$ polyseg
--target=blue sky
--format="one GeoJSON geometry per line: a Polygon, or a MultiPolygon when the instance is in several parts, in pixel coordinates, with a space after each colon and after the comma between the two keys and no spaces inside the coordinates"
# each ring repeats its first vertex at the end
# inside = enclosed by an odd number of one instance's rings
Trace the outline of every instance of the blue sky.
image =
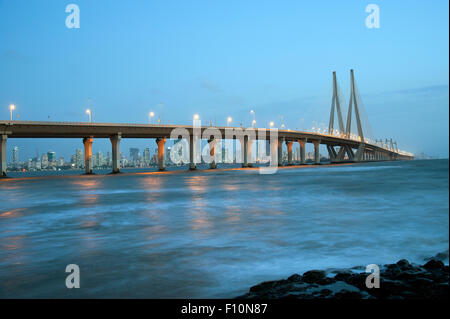
{"type": "MultiPolygon", "coordinates": [[[[87,121],[88,97],[92,100],[94,122],[147,123],[149,110],[161,115],[159,103],[164,102],[164,121],[179,124],[190,124],[193,114],[198,113],[203,121],[216,120],[218,126],[225,124],[226,117],[231,116],[235,124],[251,122],[250,109],[255,109],[258,126],[266,126],[271,119],[279,125],[281,116],[288,128],[311,128],[314,121],[328,125],[332,90],[331,73],[335,69],[345,100],[349,98],[349,69],[354,68],[357,83],[375,138],[394,137],[402,149],[418,153],[422,151],[435,156],[448,157],[449,51],[449,32],[448,1],[174,1],[0,0],[0,118],[9,119],[9,103],[15,103],[21,120],[87,121]],[[78,4],[81,15],[81,29],[67,29],[65,7],[71,3],[78,4]],[[380,6],[380,29],[367,29],[365,8],[370,2],[380,6]]],[[[21,161],[34,155],[37,147],[42,152],[52,149],[66,158],[83,145],[77,140],[10,140],[7,149],[19,145],[21,161]]],[[[140,140],[125,141],[121,144],[126,154],[129,147],[156,147],[154,141],[140,140]]],[[[109,151],[109,141],[96,139],[93,150],[109,151]]]]}

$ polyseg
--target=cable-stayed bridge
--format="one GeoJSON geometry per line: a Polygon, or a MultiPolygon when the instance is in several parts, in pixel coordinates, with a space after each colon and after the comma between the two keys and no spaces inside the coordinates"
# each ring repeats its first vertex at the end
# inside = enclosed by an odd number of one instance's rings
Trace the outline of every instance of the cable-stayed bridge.
{"type": "Polygon", "coordinates": [[[0,166],[1,176],[6,176],[7,171],[6,148],[7,140],[11,138],[79,138],[83,140],[85,159],[85,173],[92,174],[92,143],[95,138],[107,138],[111,140],[112,154],[112,171],[117,174],[120,170],[120,141],[124,138],[155,138],[158,148],[158,166],[160,170],[164,170],[166,166],[165,143],[168,138],[186,141],[189,149],[185,161],[191,169],[196,169],[196,164],[201,162],[201,140],[207,140],[209,148],[209,160],[210,168],[216,168],[216,163],[220,161],[215,150],[219,141],[234,140],[239,140],[241,145],[240,162],[243,167],[250,167],[254,164],[255,158],[260,158],[261,154],[268,155],[271,164],[283,166],[282,149],[284,142],[287,148],[287,165],[306,164],[306,143],[314,144],[314,164],[320,164],[320,145],[326,145],[331,163],[400,160],[409,160],[414,158],[413,154],[398,149],[397,143],[391,138],[373,140],[370,125],[365,114],[361,99],[356,88],[353,69],[350,73],[351,78],[350,99],[345,119],[343,112],[342,97],[339,90],[335,72],[333,72],[333,92],[329,124],[329,128],[321,132],[307,132],[288,129],[284,130],[260,128],[222,127],[202,126],[195,123],[191,125],[131,124],[106,123],[18,121],[0,121],[0,166]],[[266,140],[270,151],[266,152],[266,148],[260,147],[255,157],[252,153],[254,141],[266,140]],[[300,149],[299,160],[296,164],[293,159],[293,143],[299,143],[300,149]]]}

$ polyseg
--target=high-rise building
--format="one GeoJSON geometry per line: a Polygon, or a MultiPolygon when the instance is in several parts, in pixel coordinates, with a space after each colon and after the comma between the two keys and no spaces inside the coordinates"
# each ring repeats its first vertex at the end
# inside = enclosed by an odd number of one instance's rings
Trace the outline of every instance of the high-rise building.
{"type": "Polygon", "coordinates": [[[57,165],[57,161],[56,154],[55,152],[50,150],[50,151],[47,152],[48,167],[49,166],[55,166],[57,165]]]}
{"type": "Polygon", "coordinates": [[[83,154],[81,149],[77,149],[75,154],[76,156],[76,163],[75,167],[78,168],[82,168],[84,166],[83,163],[83,154]]]}
{"type": "Polygon", "coordinates": [[[145,165],[148,166],[150,163],[150,148],[145,148],[143,154],[143,160],[145,165]]]}
{"type": "Polygon", "coordinates": [[[103,161],[103,155],[101,151],[97,152],[93,157],[93,166],[102,166],[104,164],[103,161]]]}
{"type": "Polygon", "coordinates": [[[48,159],[48,155],[44,153],[41,158],[41,165],[42,169],[44,169],[48,168],[49,164],[48,159]]]}
{"type": "Polygon", "coordinates": [[[130,148],[130,160],[133,164],[139,161],[140,156],[139,151],[139,149],[135,148],[130,148]]]}
{"type": "Polygon", "coordinates": [[[42,169],[41,165],[41,161],[39,157],[37,157],[36,160],[36,170],[40,170],[42,169]]]}
{"type": "Polygon", "coordinates": [[[19,162],[19,148],[16,146],[14,146],[13,151],[13,163],[16,164],[19,162]]]}
{"type": "Polygon", "coordinates": [[[108,150],[105,161],[106,166],[110,166],[112,165],[112,161],[111,156],[109,151],[108,150]]]}

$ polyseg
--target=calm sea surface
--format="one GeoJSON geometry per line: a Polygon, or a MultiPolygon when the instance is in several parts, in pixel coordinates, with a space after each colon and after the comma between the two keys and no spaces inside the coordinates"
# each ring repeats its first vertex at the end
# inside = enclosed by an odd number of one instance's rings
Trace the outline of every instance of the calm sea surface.
{"type": "Polygon", "coordinates": [[[83,176],[49,176],[0,180],[0,297],[127,297],[170,298],[233,297],[247,292],[249,287],[262,281],[278,279],[312,269],[326,269],[395,262],[402,258],[421,263],[425,258],[447,250],[449,243],[449,160],[431,160],[425,161],[388,162],[327,167],[309,167],[281,169],[275,175],[259,175],[257,170],[226,170],[186,172],[83,176]],[[81,271],[81,288],[68,290],[65,286],[67,264],[77,264],[81,271]]]}

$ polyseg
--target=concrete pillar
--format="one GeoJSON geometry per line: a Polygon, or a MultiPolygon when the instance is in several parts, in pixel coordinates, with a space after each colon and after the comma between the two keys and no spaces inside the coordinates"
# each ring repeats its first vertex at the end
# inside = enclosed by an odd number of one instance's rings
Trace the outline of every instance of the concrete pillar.
{"type": "Polygon", "coordinates": [[[252,167],[253,165],[252,151],[253,145],[253,139],[248,138],[247,142],[247,157],[246,155],[247,161],[247,165],[248,167],[252,167]]]}
{"type": "Polygon", "coordinates": [[[293,165],[293,156],[292,151],[293,145],[293,141],[286,141],[286,143],[288,154],[288,165],[293,165]]]}
{"type": "Polygon", "coordinates": [[[120,171],[120,149],[121,133],[116,134],[118,135],[114,135],[110,137],[110,139],[112,146],[112,173],[119,173],[120,171]]]}
{"type": "Polygon", "coordinates": [[[243,160],[242,167],[244,168],[248,167],[248,135],[246,135],[245,134],[244,139],[241,144],[241,149],[243,160]]]}
{"type": "Polygon", "coordinates": [[[210,160],[211,158],[210,167],[211,169],[215,169],[217,167],[216,165],[216,161],[215,156],[217,140],[216,139],[212,139],[208,141],[210,150],[210,160]]]}
{"type": "Polygon", "coordinates": [[[277,146],[278,162],[278,166],[283,166],[282,148],[283,144],[283,139],[281,138],[279,138],[277,142],[278,143],[277,146]]]}
{"type": "Polygon", "coordinates": [[[313,141],[314,147],[314,163],[316,164],[320,164],[320,150],[319,145],[320,147],[320,141],[313,141]]]}
{"type": "Polygon", "coordinates": [[[6,177],[7,169],[7,164],[6,149],[7,139],[7,135],[1,135],[0,138],[0,177],[6,177]]]}
{"type": "Polygon", "coordinates": [[[156,141],[158,148],[158,168],[160,171],[164,171],[166,167],[165,166],[165,146],[166,138],[157,138],[156,141]]]}
{"type": "Polygon", "coordinates": [[[84,148],[85,166],[85,174],[92,174],[93,167],[92,156],[92,147],[93,139],[92,137],[88,137],[83,139],[84,148]]]}
{"type": "Polygon", "coordinates": [[[191,170],[195,170],[196,168],[195,158],[194,154],[195,146],[196,142],[195,144],[194,136],[190,136],[189,147],[189,152],[190,164],[189,169],[191,170]]]}
{"type": "Polygon", "coordinates": [[[298,142],[300,146],[300,164],[304,165],[305,163],[306,165],[306,139],[299,139],[298,142]]]}

